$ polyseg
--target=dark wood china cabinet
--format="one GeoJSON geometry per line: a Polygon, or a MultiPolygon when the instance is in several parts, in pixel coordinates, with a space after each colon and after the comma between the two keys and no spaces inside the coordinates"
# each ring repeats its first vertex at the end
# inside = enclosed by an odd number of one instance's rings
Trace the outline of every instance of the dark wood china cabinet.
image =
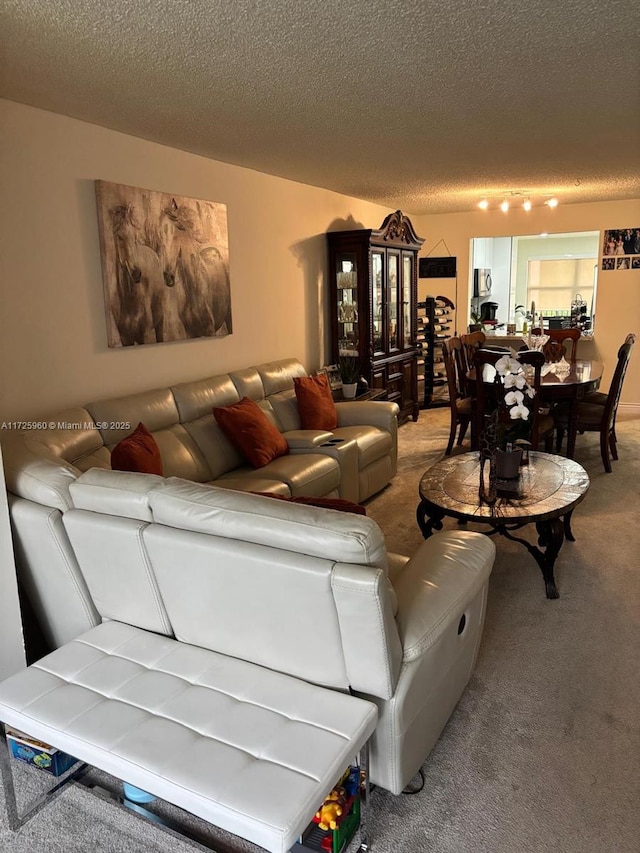
{"type": "Polygon", "coordinates": [[[399,210],[386,217],[379,229],[364,229],[328,233],[332,360],[337,364],[341,358],[352,356],[359,359],[363,375],[371,389],[385,390],[389,400],[400,406],[400,421],[418,418],[419,408],[417,381],[416,308],[417,300],[417,254],[424,241],[416,235],[410,220],[399,210]]]}

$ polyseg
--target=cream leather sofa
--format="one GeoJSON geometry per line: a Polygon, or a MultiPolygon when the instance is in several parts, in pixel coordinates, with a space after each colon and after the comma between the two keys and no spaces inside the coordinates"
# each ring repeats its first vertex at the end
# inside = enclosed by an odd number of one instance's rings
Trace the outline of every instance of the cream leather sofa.
{"type": "Polygon", "coordinates": [[[180,479],[93,469],[68,482],[69,508],[60,516],[98,622],[107,619],[211,651],[333,690],[352,693],[377,705],[379,719],[371,741],[371,780],[395,794],[402,790],[427,758],[467,683],[476,660],[484,619],[488,581],[496,550],[490,538],[466,531],[442,532],[425,541],[411,558],[386,554],[383,534],[373,519],[199,484],[180,479]]]}
{"type": "Polygon", "coordinates": [[[165,475],[237,490],[266,492],[288,496],[338,497],[361,502],[384,487],[395,474],[397,461],[397,404],[384,402],[346,402],[336,404],[339,425],[333,432],[301,430],[292,378],[307,375],[302,363],[294,359],[286,359],[200,380],[90,404],[48,416],[41,428],[2,432],[4,462],[16,554],[21,581],[31,602],[47,644],[54,649],[96,624],[99,618],[85,586],[62,522],[62,514],[70,507],[69,486],[84,471],[94,468],[110,469],[110,450],[142,421],[153,434],[160,448],[165,475]],[[214,420],[211,407],[231,405],[246,396],[256,401],[286,438],[291,452],[259,469],[249,467],[214,420]]]}

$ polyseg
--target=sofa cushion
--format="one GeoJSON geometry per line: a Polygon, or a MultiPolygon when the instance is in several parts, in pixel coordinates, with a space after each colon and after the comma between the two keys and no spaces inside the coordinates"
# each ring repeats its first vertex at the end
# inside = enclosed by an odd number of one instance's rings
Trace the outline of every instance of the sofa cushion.
{"type": "Polygon", "coordinates": [[[288,455],[289,449],[284,437],[270,421],[258,405],[248,397],[243,397],[239,402],[227,407],[213,407],[213,413],[217,422],[230,440],[254,468],[261,468],[280,456],[288,455]]]}
{"type": "Polygon", "coordinates": [[[128,436],[116,444],[111,453],[111,466],[113,470],[162,475],[164,471],[159,448],[152,434],[143,423],[139,422],[135,430],[128,436]]]}
{"type": "Polygon", "coordinates": [[[326,375],[299,377],[293,378],[294,386],[302,428],[316,430],[334,430],[337,426],[337,412],[326,375]]]}

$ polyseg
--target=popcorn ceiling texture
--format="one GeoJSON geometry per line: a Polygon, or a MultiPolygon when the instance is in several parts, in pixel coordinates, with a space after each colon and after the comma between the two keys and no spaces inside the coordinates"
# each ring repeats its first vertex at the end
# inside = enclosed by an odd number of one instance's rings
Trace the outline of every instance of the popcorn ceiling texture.
{"type": "Polygon", "coordinates": [[[605,7],[597,0],[512,0],[452,0],[448,3],[421,0],[393,3],[386,0],[236,0],[230,4],[216,0],[5,0],[0,11],[0,96],[67,115],[187,151],[415,213],[472,210],[482,194],[497,195],[516,189],[539,197],[558,193],[563,203],[640,197],[640,7],[636,0],[609,0],[605,7]]]}

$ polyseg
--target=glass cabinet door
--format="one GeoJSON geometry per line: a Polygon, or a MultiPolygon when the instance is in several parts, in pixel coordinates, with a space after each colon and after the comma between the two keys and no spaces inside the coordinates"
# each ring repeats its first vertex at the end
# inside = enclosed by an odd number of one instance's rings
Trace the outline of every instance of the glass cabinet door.
{"type": "Polygon", "coordinates": [[[373,348],[375,354],[384,353],[383,328],[383,288],[384,284],[383,279],[383,253],[378,251],[373,251],[371,264],[372,268],[372,317],[373,339],[373,348]]]}
{"type": "Polygon", "coordinates": [[[413,272],[413,256],[408,254],[403,254],[402,259],[402,292],[401,296],[402,300],[402,345],[405,350],[409,348],[413,345],[412,334],[411,295],[413,272]]]}
{"type": "Polygon", "coordinates": [[[360,356],[359,345],[360,341],[357,290],[357,263],[355,253],[342,253],[337,260],[336,280],[337,288],[338,336],[338,356],[360,356]]]}
{"type": "Polygon", "coordinates": [[[399,315],[398,310],[399,304],[399,258],[397,254],[388,252],[388,278],[387,283],[388,305],[388,350],[390,351],[399,349],[399,315]]]}

